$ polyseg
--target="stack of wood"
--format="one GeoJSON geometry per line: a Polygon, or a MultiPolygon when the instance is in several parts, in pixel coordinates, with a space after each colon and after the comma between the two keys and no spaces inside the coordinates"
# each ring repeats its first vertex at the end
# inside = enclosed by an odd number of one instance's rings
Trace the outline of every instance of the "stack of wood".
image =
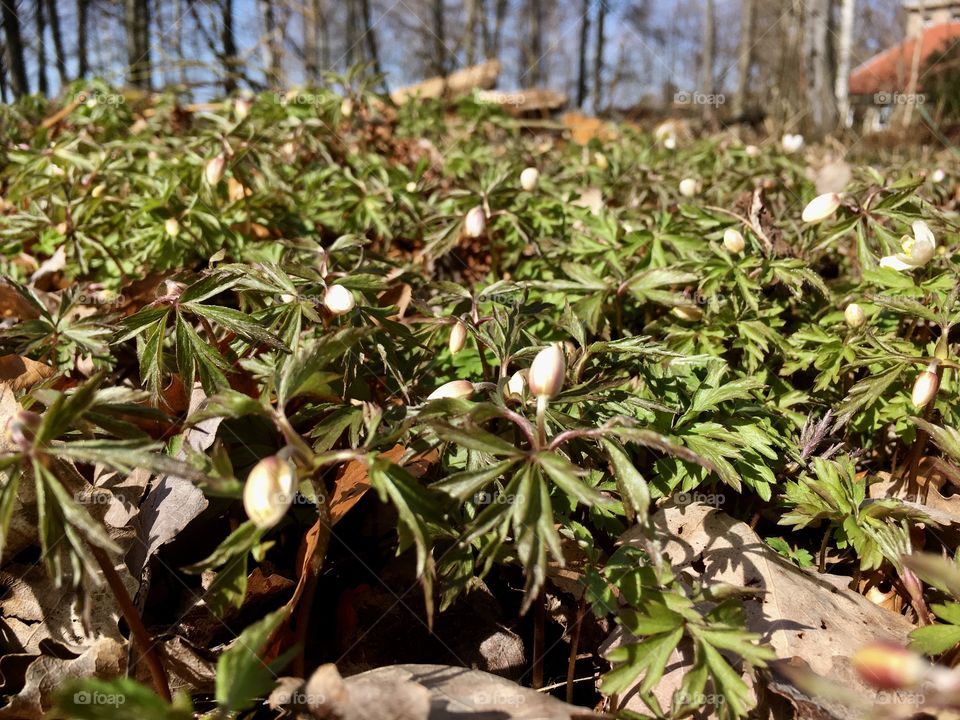
{"type": "Polygon", "coordinates": [[[513,115],[549,114],[563,108],[567,102],[566,96],[556,91],[544,88],[536,88],[512,90],[491,90],[496,84],[501,68],[499,61],[492,60],[459,70],[448,75],[430,78],[416,84],[397,89],[391,93],[391,99],[399,105],[416,98],[441,98],[452,100],[465,96],[476,90],[480,101],[498,105],[513,115]]]}

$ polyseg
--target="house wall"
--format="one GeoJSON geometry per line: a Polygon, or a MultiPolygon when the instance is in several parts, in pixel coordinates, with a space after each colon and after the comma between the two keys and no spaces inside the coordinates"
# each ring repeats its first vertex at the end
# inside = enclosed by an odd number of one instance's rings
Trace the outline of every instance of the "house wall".
{"type": "Polygon", "coordinates": [[[908,0],[904,3],[904,7],[907,12],[907,19],[906,32],[908,37],[918,34],[923,27],[954,21],[960,21],[960,0],[908,0]]]}

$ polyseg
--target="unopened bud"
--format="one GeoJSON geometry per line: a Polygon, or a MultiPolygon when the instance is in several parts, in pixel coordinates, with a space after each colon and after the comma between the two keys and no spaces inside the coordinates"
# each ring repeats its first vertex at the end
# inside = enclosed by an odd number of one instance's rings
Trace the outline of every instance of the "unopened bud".
{"type": "Polygon", "coordinates": [[[523,190],[529,192],[534,191],[538,185],[540,174],[538,169],[533,167],[528,167],[521,172],[520,179],[520,183],[523,190]]]}
{"type": "Polygon", "coordinates": [[[946,179],[946,174],[943,169],[937,168],[931,175],[931,179],[933,183],[938,184],[942,183],[946,179]]]}
{"type": "Polygon", "coordinates": [[[867,683],[876,688],[887,690],[905,689],[919,686],[927,676],[928,664],[918,655],[896,644],[885,642],[874,642],[858,650],[852,658],[853,665],[857,672],[867,683]]]}
{"type": "Polygon", "coordinates": [[[663,144],[665,148],[672,151],[676,149],[677,144],[675,136],[669,135],[664,139],[663,144]]]}
{"type": "Polygon", "coordinates": [[[291,462],[274,455],[260,460],[251,471],[244,486],[243,502],[246,514],[257,527],[265,529],[270,528],[277,524],[291,505],[295,491],[295,474],[291,462]]]}
{"type": "Polygon", "coordinates": [[[671,312],[675,316],[686,321],[696,321],[701,319],[703,315],[703,311],[699,307],[690,305],[681,305],[673,308],[671,312]]]}
{"type": "Polygon", "coordinates": [[[97,198],[102,196],[106,190],[106,185],[102,183],[94,187],[91,192],[92,197],[97,198]]]}
{"type": "Polygon", "coordinates": [[[466,235],[471,238],[479,238],[484,234],[486,227],[486,217],[482,207],[477,206],[470,209],[465,216],[464,225],[464,230],[466,235]]]}
{"type": "Polygon", "coordinates": [[[7,440],[19,449],[24,450],[29,448],[41,423],[41,417],[36,413],[24,410],[20,410],[9,419],[6,426],[6,432],[7,440]]]}
{"type": "Polygon", "coordinates": [[[405,188],[406,192],[411,194],[417,191],[417,184],[412,181],[406,184],[405,188]]]}
{"type": "Polygon", "coordinates": [[[913,404],[918,410],[923,408],[933,400],[937,394],[939,383],[937,371],[939,361],[935,360],[929,364],[925,370],[918,374],[913,387],[911,400],[913,404]]]}
{"type": "Polygon", "coordinates": [[[324,296],[324,306],[334,315],[340,315],[348,313],[354,309],[356,302],[353,293],[348,289],[341,285],[332,285],[328,287],[324,296]]]}
{"type": "Polygon", "coordinates": [[[562,388],[565,376],[566,368],[563,346],[559,343],[554,343],[540,351],[535,357],[528,374],[528,383],[531,394],[537,397],[554,397],[562,388]]]}
{"type": "Polygon", "coordinates": [[[741,232],[733,228],[729,228],[725,230],[723,237],[723,243],[728,252],[732,254],[739,254],[745,249],[745,241],[741,232]]]}
{"type": "Polygon", "coordinates": [[[760,148],[752,144],[748,144],[744,149],[747,156],[752,158],[757,157],[761,154],[760,148]]]}
{"type": "Polygon", "coordinates": [[[451,329],[448,345],[450,353],[453,355],[457,354],[465,345],[467,337],[467,327],[463,322],[458,320],[451,329]]]}
{"type": "Polygon", "coordinates": [[[790,133],[782,135],[781,145],[784,151],[788,153],[793,153],[799,151],[804,145],[804,137],[799,134],[788,134],[790,133]]]}
{"type": "Polygon", "coordinates": [[[180,224],[176,218],[171,217],[166,219],[164,225],[166,233],[172,237],[176,237],[179,233],[180,229],[180,224]]]}
{"type": "Polygon", "coordinates": [[[864,311],[860,305],[856,303],[849,303],[845,309],[844,314],[845,323],[852,328],[859,328],[865,323],[866,317],[864,311]]]}
{"type": "Polygon", "coordinates": [[[226,163],[226,159],[225,155],[221,153],[207,161],[203,172],[204,180],[208,186],[213,187],[217,185],[223,177],[226,163]]]}
{"type": "Polygon", "coordinates": [[[597,152],[594,155],[594,161],[596,165],[599,169],[604,171],[609,168],[609,162],[606,156],[603,153],[597,152]]]}
{"type": "Polygon", "coordinates": [[[809,202],[802,212],[802,221],[809,223],[817,223],[833,215],[839,207],[841,203],[841,196],[836,193],[827,193],[818,196],[809,202]]]}
{"type": "Polygon", "coordinates": [[[473,385],[470,381],[462,380],[453,380],[435,389],[427,398],[427,400],[446,399],[465,399],[470,397],[473,393],[474,389],[473,385]]]}
{"type": "Polygon", "coordinates": [[[691,198],[697,195],[698,189],[698,184],[696,180],[692,178],[683,178],[679,184],[679,191],[684,197],[691,198]]]}
{"type": "Polygon", "coordinates": [[[248,116],[253,104],[253,98],[248,96],[240,96],[234,100],[234,111],[238,121],[242,121],[248,116]]]}

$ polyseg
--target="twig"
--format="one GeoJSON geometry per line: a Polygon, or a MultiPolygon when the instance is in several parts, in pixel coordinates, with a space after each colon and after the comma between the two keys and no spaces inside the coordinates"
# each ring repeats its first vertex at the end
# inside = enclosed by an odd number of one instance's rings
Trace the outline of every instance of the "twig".
{"type": "Polygon", "coordinates": [[[139,613],[109,557],[104,550],[90,543],[91,552],[98,563],[114,596],[137,645],[142,648],[142,656],[148,665],[157,693],[168,702],[172,701],[167,676],[152,639],[146,629],[139,613]]]}
{"type": "Polygon", "coordinates": [[[544,634],[546,594],[542,588],[536,603],[534,622],[533,651],[532,680],[532,688],[537,689],[542,688],[544,681],[543,661],[544,645],[544,634]]]}
{"type": "Polygon", "coordinates": [[[573,687],[575,672],[577,655],[582,623],[585,611],[586,592],[581,597],[577,611],[576,620],[571,632],[571,640],[566,683],[566,702],[573,704],[573,687]]]}

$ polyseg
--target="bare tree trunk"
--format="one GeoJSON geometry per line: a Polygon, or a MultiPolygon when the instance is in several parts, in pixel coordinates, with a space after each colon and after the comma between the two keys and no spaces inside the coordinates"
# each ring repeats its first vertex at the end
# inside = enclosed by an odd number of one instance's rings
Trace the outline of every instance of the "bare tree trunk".
{"type": "Polygon", "coordinates": [[[841,22],[840,26],[837,71],[835,86],[835,93],[841,127],[850,128],[849,79],[852,49],[854,15],[855,11],[855,0],[841,0],[841,22]]]}
{"type": "Polygon", "coordinates": [[[87,33],[89,14],[89,4],[90,0],[77,0],[76,6],[77,14],[77,41],[78,77],[83,78],[88,74],[89,69],[87,33]]]}
{"type": "Polygon", "coordinates": [[[909,126],[912,120],[913,106],[913,100],[916,94],[919,78],[920,64],[922,53],[922,41],[925,30],[923,19],[925,15],[925,0],[920,0],[917,11],[921,19],[920,28],[915,38],[914,51],[911,63],[909,80],[907,88],[908,100],[905,106],[902,121],[904,127],[909,126]]]}
{"type": "Polygon", "coordinates": [[[432,5],[433,55],[431,65],[433,73],[438,76],[442,76],[446,75],[446,52],[445,29],[444,4],[443,0],[433,0],[432,5]]]}
{"type": "Polygon", "coordinates": [[[714,71],[716,35],[715,30],[715,15],[714,0],[706,0],[704,4],[704,28],[701,76],[701,83],[702,91],[706,97],[703,106],[703,114],[706,118],[711,115],[714,107],[710,101],[715,91],[714,71]]]}
{"type": "Polygon", "coordinates": [[[346,24],[346,42],[347,48],[344,54],[346,62],[348,68],[356,63],[357,51],[357,28],[358,24],[357,17],[357,2],[360,0],[346,0],[347,9],[346,24]]]}
{"type": "MultiPolygon", "coordinates": [[[[380,62],[376,32],[372,20],[372,16],[370,0],[361,0],[361,8],[364,26],[364,33],[366,40],[368,54],[373,66],[374,72],[385,78],[380,62]]],[[[384,89],[388,91],[386,87],[386,80],[383,79],[384,89]]]]}
{"type": "Polygon", "coordinates": [[[19,19],[15,0],[0,0],[0,5],[6,42],[7,67],[10,71],[11,90],[15,98],[28,94],[29,90],[19,19]]]}
{"type": "Polygon", "coordinates": [[[594,98],[594,111],[599,113],[601,109],[601,105],[603,97],[603,66],[604,68],[603,56],[605,48],[605,18],[607,10],[607,0],[599,0],[598,4],[597,25],[594,63],[593,74],[594,98]]]}
{"type": "Polygon", "coordinates": [[[61,88],[67,84],[68,80],[65,59],[65,54],[62,37],[59,15],[56,6],[55,0],[46,0],[46,8],[47,20],[50,27],[53,44],[53,49],[55,56],[55,64],[57,71],[61,88]]]}
{"type": "Polygon", "coordinates": [[[45,36],[46,32],[43,0],[36,0],[35,7],[35,18],[37,38],[37,67],[38,89],[39,93],[43,95],[49,95],[49,89],[46,62],[46,49],[45,36]]]}
{"type": "Polygon", "coordinates": [[[741,0],[740,32],[737,63],[738,69],[738,79],[732,105],[732,112],[735,117],[740,117],[744,115],[751,68],[754,42],[753,38],[755,15],[755,5],[754,0],[741,0]]]}
{"type": "Polygon", "coordinates": [[[816,133],[820,134],[835,127],[837,116],[836,100],[833,90],[829,39],[830,35],[830,0],[810,0],[807,4],[806,33],[805,37],[806,49],[807,87],[810,116],[816,133]]]}
{"type": "Polygon", "coordinates": [[[224,80],[224,89],[227,94],[235,92],[237,88],[237,78],[238,64],[237,49],[234,28],[233,0],[224,0],[222,9],[221,38],[223,50],[224,80]]]}
{"type": "Polygon", "coordinates": [[[587,91],[587,75],[588,71],[587,62],[587,47],[589,40],[589,30],[590,20],[589,15],[591,0],[582,0],[581,13],[581,21],[579,45],[577,87],[576,104],[578,108],[582,108],[586,99],[587,91]]]}
{"type": "Polygon", "coordinates": [[[521,85],[528,84],[535,86],[540,86],[543,80],[542,66],[543,46],[543,8],[541,0],[527,0],[529,31],[529,38],[524,60],[524,66],[520,77],[521,85]],[[529,77],[529,82],[524,83],[524,78],[529,77]]]}
{"type": "Polygon", "coordinates": [[[128,81],[131,85],[149,90],[151,82],[151,69],[149,36],[149,9],[148,0],[125,0],[124,9],[124,21],[128,67],[128,81]]]}
{"type": "Polygon", "coordinates": [[[278,33],[273,0],[258,0],[264,27],[264,36],[263,55],[267,84],[274,88],[279,87],[281,83],[281,62],[278,33]]]}
{"type": "Polygon", "coordinates": [[[4,60],[6,47],[4,42],[0,41],[0,102],[7,103],[7,79],[6,64],[4,60]]]}
{"type": "Polygon", "coordinates": [[[476,62],[476,35],[479,11],[479,0],[466,0],[467,12],[467,20],[465,29],[464,44],[465,61],[467,66],[473,66],[476,62]]]}
{"type": "Polygon", "coordinates": [[[319,84],[320,77],[318,47],[320,10],[319,5],[319,0],[304,0],[303,21],[304,34],[303,45],[305,78],[309,84],[319,84]]]}
{"type": "Polygon", "coordinates": [[[500,54],[502,38],[502,29],[508,6],[508,0],[495,0],[494,19],[494,24],[491,38],[491,42],[488,48],[487,59],[498,59],[500,54]]]}

